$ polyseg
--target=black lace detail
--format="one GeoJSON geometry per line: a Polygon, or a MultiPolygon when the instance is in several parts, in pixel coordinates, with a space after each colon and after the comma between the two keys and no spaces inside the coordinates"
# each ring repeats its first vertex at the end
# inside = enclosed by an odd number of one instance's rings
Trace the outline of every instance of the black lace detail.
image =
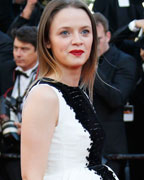
{"type": "Polygon", "coordinates": [[[101,175],[102,178],[100,179],[105,180],[115,180],[116,178],[115,174],[110,170],[109,170],[107,166],[101,165],[95,165],[97,166],[89,167],[90,170],[94,170],[95,172],[95,174],[101,175]]]}
{"type": "MultiPolygon", "coordinates": [[[[90,135],[91,142],[91,147],[87,149],[89,152],[89,156],[85,158],[88,160],[88,164],[85,165],[90,169],[93,169],[89,167],[94,167],[101,164],[101,155],[103,146],[104,138],[104,132],[101,125],[97,119],[96,114],[96,113],[93,108],[86,95],[79,87],[74,87],[68,86],[59,82],[56,82],[48,78],[44,78],[38,83],[42,84],[46,83],[54,87],[59,90],[62,94],[66,102],[74,111],[76,115],[76,119],[81,123],[84,128],[84,131],[88,131],[90,135]]],[[[96,167],[96,173],[100,175],[104,178],[105,175],[102,176],[102,174],[108,173],[112,173],[110,172],[104,168],[101,168],[97,169],[96,167]],[[100,172],[103,171],[105,172],[100,172]]],[[[110,180],[110,179],[103,179],[106,180],[110,180]]],[[[112,180],[113,180],[112,178],[111,179],[112,180]]]]}

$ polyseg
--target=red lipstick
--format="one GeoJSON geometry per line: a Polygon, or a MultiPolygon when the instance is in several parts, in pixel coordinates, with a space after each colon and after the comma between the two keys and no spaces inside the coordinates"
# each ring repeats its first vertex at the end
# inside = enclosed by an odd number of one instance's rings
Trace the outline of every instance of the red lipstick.
{"type": "Polygon", "coordinates": [[[85,52],[82,50],[73,50],[69,52],[75,56],[80,56],[85,52]]]}

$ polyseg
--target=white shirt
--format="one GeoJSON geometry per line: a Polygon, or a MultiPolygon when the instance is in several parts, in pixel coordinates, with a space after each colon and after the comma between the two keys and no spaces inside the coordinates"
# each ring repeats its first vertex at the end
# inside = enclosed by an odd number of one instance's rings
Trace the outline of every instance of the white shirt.
{"type": "Polygon", "coordinates": [[[130,5],[130,4],[129,0],[118,0],[119,7],[129,7],[130,5]]]}
{"type": "MultiPolygon", "coordinates": [[[[26,95],[27,88],[29,87],[31,81],[32,82],[34,80],[35,74],[34,71],[33,73],[34,69],[38,66],[38,62],[34,67],[26,71],[23,71],[21,67],[17,67],[16,66],[15,71],[20,71],[24,73],[28,76],[28,78],[22,75],[20,75],[20,97],[22,97],[26,95]]],[[[19,95],[18,94],[18,76],[15,81],[11,96],[12,97],[16,99],[19,95]]],[[[11,109],[10,112],[10,120],[19,121],[17,115],[18,114],[15,114],[11,109]]],[[[24,97],[22,100],[21,109],[24,101],[24,97]]]]}

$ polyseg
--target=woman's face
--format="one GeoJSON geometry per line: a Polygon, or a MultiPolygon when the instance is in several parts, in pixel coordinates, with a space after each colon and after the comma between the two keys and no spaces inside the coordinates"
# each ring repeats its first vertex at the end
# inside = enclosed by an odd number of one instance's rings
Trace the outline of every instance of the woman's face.
{"type": "Polygon", "coordinates": [[[93,40],[92,27],[90,19],[86,12],[83,10],[70,7],[69,8],[65,8],[59,11],[54,17],[52,21],[52,23],[50,27],[50,35],[49,33],[50,41],[47,45],[47,48],[51,48],[53,55],[54,59],[58,62],[59,66],[63,68],[70,68],[68,69],[75,68],[81,68],[85,63],[88,59],[90,55],[93,40]]]}

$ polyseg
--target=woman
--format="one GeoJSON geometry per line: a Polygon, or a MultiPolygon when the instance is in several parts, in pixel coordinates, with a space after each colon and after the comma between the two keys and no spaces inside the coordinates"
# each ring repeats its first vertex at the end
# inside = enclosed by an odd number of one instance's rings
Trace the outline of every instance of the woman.
{"type": "Polygon", "coordinates": [[[94,110],[84,90],[85,89],[89,89],[89,93],[92,100],[93,83],[96,65],[96,34],[95,23],[90,11],[83,2],[76,0],[52,0],[46,7],[42,15],[39,26],[38,39],[38,46],[39,62],[40,66],[39,71],[39,79],[36,84],[30,91],[25,103],[22,117],[21,154],[22,174],[23,180],[81,180],[99,180],[102,178],[105,180],[113,180],[118,179],[108,167],[101,165],[101,154],[104,137],[104,133],[101,126],[98,121],[94,110]]]}

